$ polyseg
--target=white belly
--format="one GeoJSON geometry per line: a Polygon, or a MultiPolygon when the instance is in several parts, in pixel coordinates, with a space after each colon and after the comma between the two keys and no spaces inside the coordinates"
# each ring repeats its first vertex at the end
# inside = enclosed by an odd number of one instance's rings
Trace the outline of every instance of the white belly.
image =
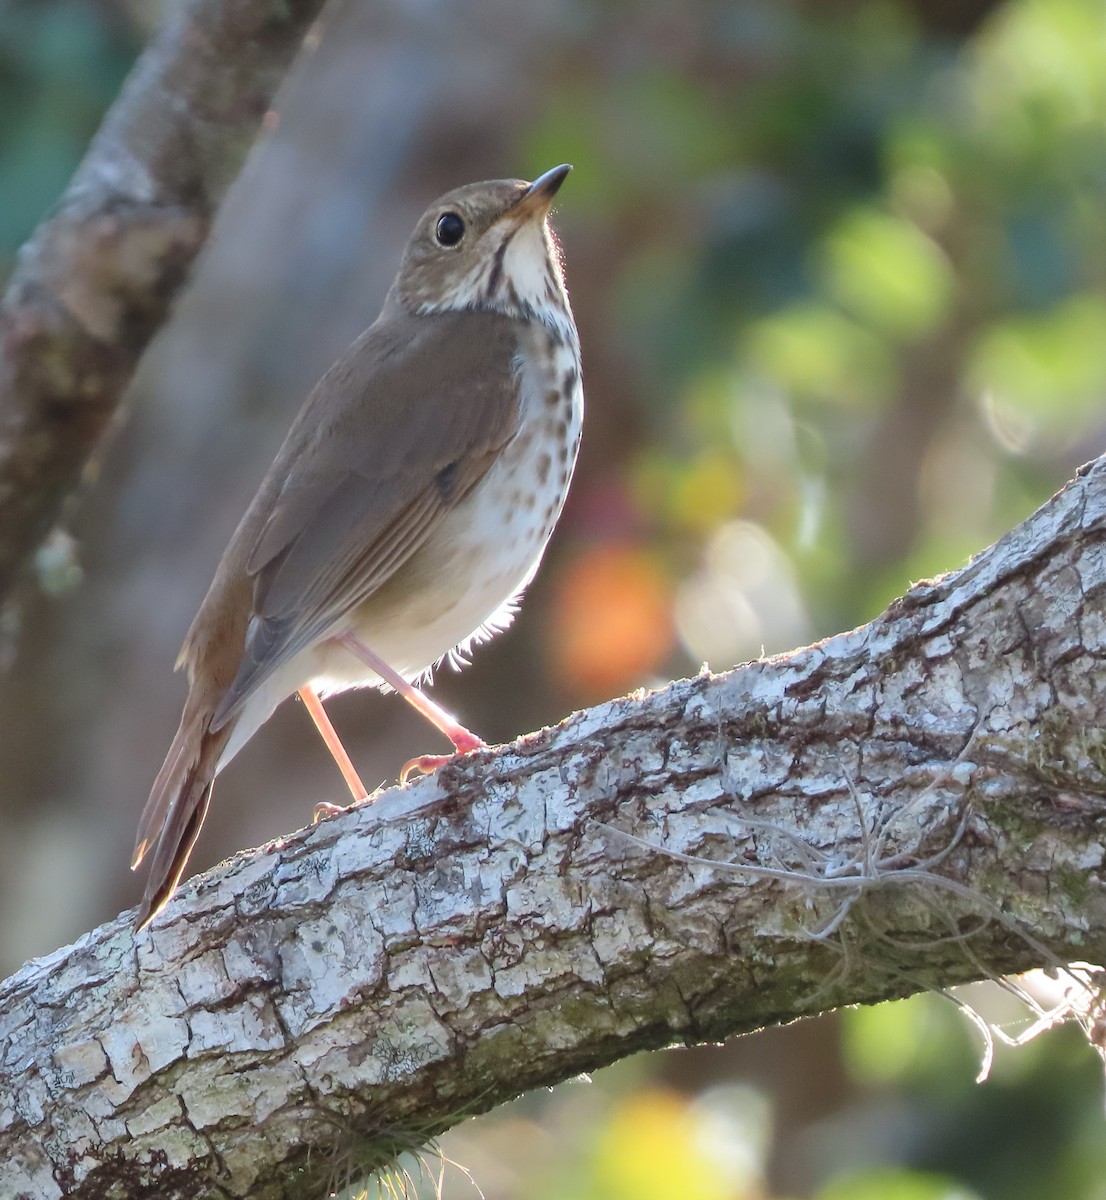
{"type": "Polygon", "coordinates": [[[515,436],[470,495],[447,514],[405,571],[405,587],[393,602],[371,604],[371,621],[340,625],[276,670],[245,702],[218,765],[222,769],[283,700],[308,683],[324,696],[355,687],[382,686],[382,679],[332,638],[351,630],[394,670],[413,682],[445,658],[459,668],[470,648],[510,625],[520,596],[535,574],[564,503],[575,462],[582,427],[583,399],[576,346],[556,343],[540,326],[533,335],[540,343],[523,359],[531,364],[520,375],[521,420],[515,436]],[[568,377],[575,381],[570,395],[554,403],[554,395],[568,377]]]}

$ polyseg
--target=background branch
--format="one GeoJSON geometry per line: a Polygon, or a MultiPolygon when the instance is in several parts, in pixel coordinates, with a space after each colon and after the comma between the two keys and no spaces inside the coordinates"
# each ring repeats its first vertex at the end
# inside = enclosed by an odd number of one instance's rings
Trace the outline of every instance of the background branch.
{"type": "Polygon", "coordinates": [[[528,1089],[561,1081],[642,1048],[718,1039],[844,1003],[866,1002],[1070,959],[1102,958],[1106,943],[1098,825],[1106,798],[1106,628],[1099,615],[1106,586],[1106,461],[1098,461],[1026,522],[960,571],[915,587],[873,623],[803,650],[603,705],[493,753],[468,758],[408,788],[222,866],[195,883],[136,941],[124,918],[25,968],[0,988],[0,1184],[14,1196],[305,1196],[331,1185],[351,1163],[363,1167],[528,1089]]]}
{"type": "Polygon", "coordinates": [[[8,594],[24,563],[52,528],[117,407],[146,348],[165,319],[207,237],[217,206],[235,175],[322,0],[185,0],[168,7],[168,20],[141,57],[58,206],[23,249],[0,307],[0,598],[8,594]]]}

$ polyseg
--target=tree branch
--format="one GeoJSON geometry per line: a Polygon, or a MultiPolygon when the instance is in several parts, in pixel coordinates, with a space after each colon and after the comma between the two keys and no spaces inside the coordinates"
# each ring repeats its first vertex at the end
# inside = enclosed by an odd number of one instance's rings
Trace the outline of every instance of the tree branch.
{"type": "Polygon", "coordinates": [[[1106,460],[1099,460],[1029,520],[958,572],[917,586],[871,624],[793,653],[605,704],[494,752],[470,756],[431,777],[217,868],[185,890],[148,932],[135,939],[126,916],[20,972],[0,988],[0,1193],[25,1197],[318,1195],[351,1165],[362,1170],[476,1112],[651,1046],[719,1039],[811,1012],[1076,959],[1103,961],[1106,933],[1099,823],[1106,804],[1106,460]]]}
{"type": "Polygon", "coordinates": [[[216,208],[243,161],[263,117],[322,0],[181,0],[140,58],[59,205],[24,247],[0,307],[0,598],[8,594],[22,566],[50,530],[117,407],[144,350],[164,320],[208,234],[216,208]]]}

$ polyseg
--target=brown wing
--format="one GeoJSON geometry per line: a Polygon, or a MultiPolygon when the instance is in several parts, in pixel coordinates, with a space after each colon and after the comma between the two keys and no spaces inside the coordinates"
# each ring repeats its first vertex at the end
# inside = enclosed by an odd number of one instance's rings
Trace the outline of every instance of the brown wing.
{"type": "Polygon", "coordinates": [[[381,319],[318,384],[273,468],[286,476],[246,564],[254,581],[253,608],[242,665],[211,720],[213,731],[226,723],[270,673],[331,628],[348,610],[370,596],[421,546],[447,510],[471,491],[518,428],[519,404],[515,323],[492,313],[467,312],[381,319]]]}

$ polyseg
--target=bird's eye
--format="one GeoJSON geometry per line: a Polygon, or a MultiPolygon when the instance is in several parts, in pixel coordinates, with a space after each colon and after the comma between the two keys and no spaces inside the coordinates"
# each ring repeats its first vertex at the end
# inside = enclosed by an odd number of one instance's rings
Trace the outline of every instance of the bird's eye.
{"type": "Polygon", "coordinates": [[[465,231],[465,223],[461,216],[454,212],[446,212],[439,219],[436,226],[436,238],[439,244],[445,247],[454,247],[461,241],[465,231]]]}

